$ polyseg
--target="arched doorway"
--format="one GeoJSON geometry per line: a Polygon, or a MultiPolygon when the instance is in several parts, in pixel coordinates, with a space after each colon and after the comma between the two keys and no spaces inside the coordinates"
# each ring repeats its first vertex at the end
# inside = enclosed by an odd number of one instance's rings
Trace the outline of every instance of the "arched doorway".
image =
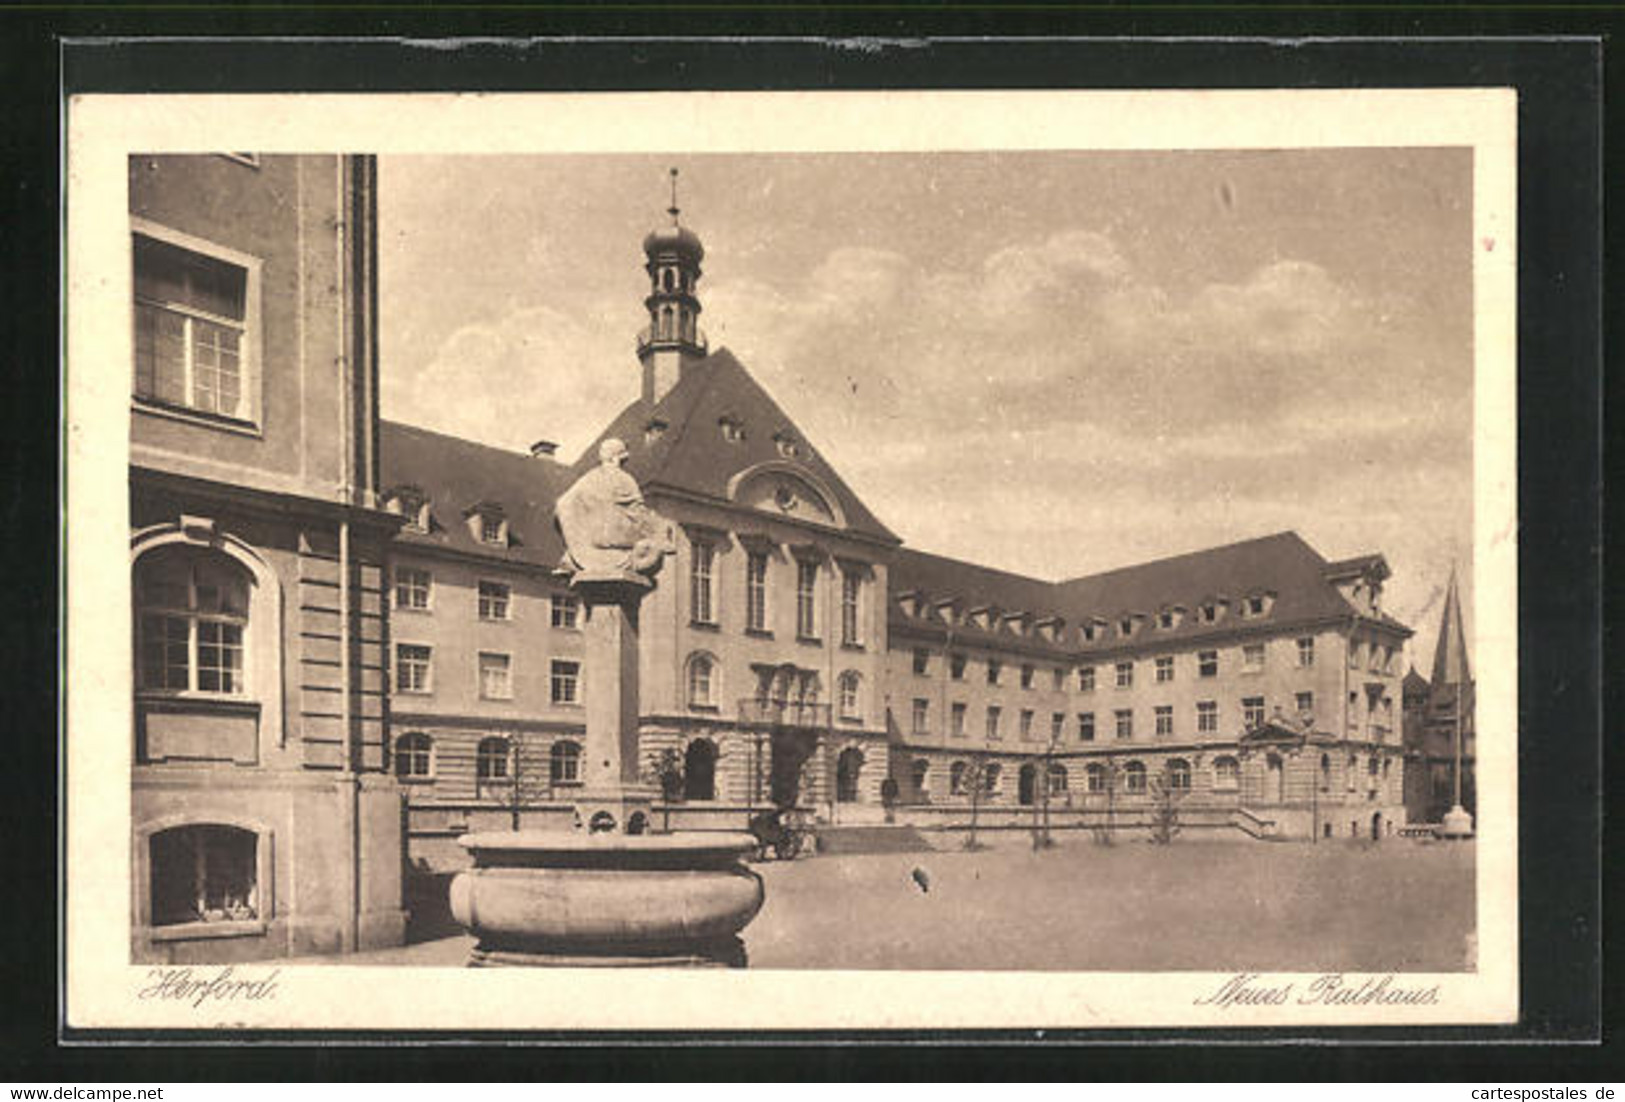
{"type": "Polygon", "coordinates": [[[1035,797],[1036,767],[1029,763],[1022,766],[1018,775],[1018,803],[1023,806],[1029,806],[1033,804],[1035,797]]]}
{"type": "Polygon", "coordinates": [[[1283,763],[1281,757],[1272,753],[1267,756],[1266,763],[1265,783],[1263,796],[1264,802],[1272,804],[1281,803],[1283,796],[1283,763]]]}
{"type": "Polygon", "coordinates": [[[1371,840],[1376,841],[1381,840],[1382,836],[1382,824],[1383,818],[1381,812],[1377,812],[1373,814],[1371,821],[1370,832],[1371,840]]]}
{"type": "Polygon", "coordinates": [[[707,801],[715,799],[715,777],[716,747],[709,739],[699,738],[688,743],[684,757],[684,799],[690,801],[707,801]]]}
{"type": "Polygon", "coordinates": [[[864,762],[864,756],[860,748],[851,747],[841,752],[837,760],[836,797],[839,802],[858,802],[859,778],[864,762]]]}

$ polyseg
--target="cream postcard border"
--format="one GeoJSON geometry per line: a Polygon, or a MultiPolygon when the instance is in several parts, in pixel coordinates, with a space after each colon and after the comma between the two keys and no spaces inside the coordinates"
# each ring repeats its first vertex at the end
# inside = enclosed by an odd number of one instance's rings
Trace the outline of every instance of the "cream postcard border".
{"type": "MultiPolygon", "coordinates": [[[[1516,92],[1510,89],[1387,90],[300,95],[73,96],[67,108],[65,426],[67,677],[62,755],[65,783],[64,1021],[73,1027],[110,1028],[638,1029],[1081,1028],[1120,1026],[1319,1026],[1510,1023],[1518,1018],[1516,389],[1516,92]],[[1413,1006],[1197,1006],[1229,973],[858,972],[505,970],[280,966],[273,998],[192,1005],[137,999],[153,969],[129,963],[131,713],[128,548],[129,366],[126,158],[130,153],[215,151],[427,153],[907,151],[1025,149],[1220,149],[1364,146],[1470,146],[1474,147],[1474,570],[1479,812],[1476,974],[1402,974],[1404,987],[1439,985],[1437,1003],[1413,1006]]],[[[279,967],[274,961],[238,968],[245,979],[279,967]]],[[[1260,976],[1260,984],[1311,979],[1285,973],[1260,976]]]]}

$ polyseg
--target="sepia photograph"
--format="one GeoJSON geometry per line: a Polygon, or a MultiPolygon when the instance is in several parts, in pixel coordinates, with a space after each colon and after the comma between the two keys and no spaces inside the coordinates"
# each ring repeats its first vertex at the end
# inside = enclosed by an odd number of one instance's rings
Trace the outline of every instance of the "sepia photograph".
{"type": "Polygon", "coordinates": [[[1518,1010],[1514,96],[1463,91],[285,97],[76,97],[68,114],[69,501],[72,540],[69,855],[68,991],[75,1024],[145,1028],[560,1028],[1366,1024],[1515,1022],[1518,1010]],[[319,994],[339,974],[364,995],[341,1007],[319,994]]]}

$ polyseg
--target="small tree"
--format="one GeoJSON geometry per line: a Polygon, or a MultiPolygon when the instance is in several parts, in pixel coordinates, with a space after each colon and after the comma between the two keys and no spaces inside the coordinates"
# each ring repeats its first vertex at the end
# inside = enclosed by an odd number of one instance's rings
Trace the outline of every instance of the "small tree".
{"type": "Polygon", "coordinates": [[[971,815],[968,835],[964,845],[965,850],[974,850],[982,848],[977,839],[977,831],[979,820],[979,809],[989,790],[990,772],[990,763],[985,754],[975,754],[970,758],[962,780],[970,797],[971,815]]]}
{"type": "Polygon", "coordinates": [[[1055,844],[1051,830],[1050,804],[1056,767],[1055,759],[1060,743],[1060,732],[1053,727],[1041,758],[1042,766],[1041,774],[1038,780],[1039,796],[1035,813],[1039,820],[1034,832],[1034,849],[1050,848],[1055,844]]]}
{"type": "Polygon", "coordinates": [[[1185,791],[1172,783],[1172,771],[1166,764],[1161,774],[1152,778],[1149,785],[1153,803],[1151,830],[1151,841],[1156,844],[1169,845],[1180,830],[1179,817],[1179,805],[1185,791]]]}
{"type": "Polygon", "coordinates": [[[670,833],[670,806],[682,799],[686,781],[682,757],[674,748],[668,747],[661,750],[650,762],[642,778],[644,783],[658,787],[662,795],[662,831],[670,833]]]}
{"type": "Polygon", "coordinates": [[[1120,768],[1114,759],[1107,759],[1102,766],[1103,781],[1107,797],[1107,815],[1104,827],[1094,828],[1095,839],[1098,844],[1109,846],[1115,843],[1115,794],[1120,774],[1120,768]]]}
{"type": "Polygon", "coordinates": [[[547,761],[537,761],[536,748],[530,737],[515,731],[510,737],[508,802],[512,829],[517,832],[522,827],[522,813],[531,803],[546,799],[551,793],[551,771],[547,761]]]}

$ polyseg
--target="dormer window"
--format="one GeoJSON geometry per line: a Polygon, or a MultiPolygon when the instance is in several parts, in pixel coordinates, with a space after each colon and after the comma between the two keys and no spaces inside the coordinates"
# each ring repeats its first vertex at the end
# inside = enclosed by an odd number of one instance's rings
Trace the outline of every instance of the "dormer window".
{"type": "Polygon", "coordinates": [[[406,521],[405,528],[410,531],[425,532],[429,530],[429,512],[427,499],[421,490],[415,487],[408,486],[398,488],[386,494],[385,507],[389,512],[405,517],[406,521]]]}
{"type": "Polygon", "coordinates": [[[1246,618],[1256,618],[1268,615],[1273,606],[1274,594],[1266,592],[1247,595],[1242,606],[1242,615],[1246,618]]]}
{"type": "Polygon", "coordinates": [[[718,423],[723,439],[731,443],[741,443],[745,438],[744,426],[741,420],[730,414],[720,418],[718,423]]]}
{"type": "Polygon", "coordinates": [[[658,418],[651,418],[644,428],[645,444],[652,445],[662,438],[669,426],[665,420],[658,418]]]}
{"type": "Polygon", "coordinates": [[[1160,630],[1172,630],[1178,627],[1182,622],[1185,611],[1183,607],[1175,605],[1161,610],[1158,614],[1157,625],[1160,630]]]}
{"type": "Polygon", "coordinates": [[[1080,630],[1084,642],[1089,643],[1095,642],[1103,637],[1107,625],[1105,621],[1096,617],[1086,621],[1081,625],[1080,630]]]}
{"type": "Polygon", "coordinates": [[[1000,625],[1002,629],[1010,632],[1019,636],[1027,635],[1031,619],[1029,614],[1023,612],[1007,613],[1001,617],[1000,625]]]}
{"type": "Polygon", "coordinates": [[[507,546],[509,542],[509,525],[508,520],[501,506],[494,503],[483,502],[469,509],[466,515],[472,537],[481,543],[493,546],[507,546]]]}
{"type": "Polygon", "coordinates": [[[1214,599],[1203,603],[1199,606],[1198,613],[1200,621],[1205,624],[1213,624],[1219,622],[1222,618],[1226,608],[1227,602],[1221,599],[1214,599]]]}
{"type": "Polygon", "coordinates": [[[801,445],[791,433],[779,432],[774,435],[774,443],[780,455],[786,458],[794,459],[800,457],[802,453],[801,445]]]}

